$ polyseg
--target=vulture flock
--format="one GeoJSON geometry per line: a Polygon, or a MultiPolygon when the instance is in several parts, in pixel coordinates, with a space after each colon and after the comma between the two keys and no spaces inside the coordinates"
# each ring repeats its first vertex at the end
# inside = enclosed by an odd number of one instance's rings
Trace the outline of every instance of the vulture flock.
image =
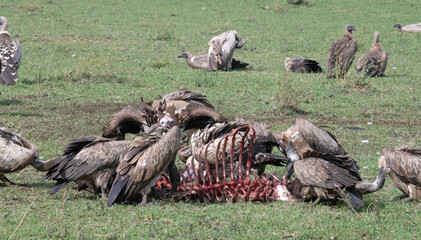
{"type": "MultiPolygon", "coordinates": [[[[69,182],[74,182],[79,191],[84,190],[107,200],[108,206],[125,202],[147,204],[149,197],[181,196],[189,199],[196,194],[202,199],[213,194],[218,200],[225,201],[225,196],[236,200],[240,194],[244,199],[292,201],[311,201],[316,204],[322,201],[336,202],[340,199],[356,210],[364,206],[363,195],[375,192],[382,188],[387,174],[403,194],[394,198],[408,201],[421,200],[421,148],[406,146],[384,150],[378,161],[378,176],[374,182],[362,182],[357,161],[350,156],[333,134],[302,118],[296,119],[294,125],[282,132],[272,132],[268,123],[250,121],[238,118],[230,122],[210,104],[204,95],[190,91],[185,88],[166,95],[158,100],[146,102],[142,99],[138,106],[128,106],[113,114],[103,127],[101,136],[86,136],[70,141],[65,147],[62,155],[46,161],[40,161],[38,147],[18,134],[0,126],[0,178],[6,187],[14,184],[4,175],[24,169],[28,164],[45,173],[44,179],[50,179],[56,182],[49,194],[54,195],[69,182]],[[281,179],[266,171],[266,164],[286,168],[286,175],[281,179]],[[179,193],[190,180],[190,192],[179,193]],[[126,140],[126,134],[134,134],[133,140],[126,140]],[[234,190],[232,194],[225,193],[230,186],[234,190]],[[282,155],[271,153],[276,147],[282,155]],[[180,165],[184,166],[187,171],[179,170],[180,165]]],[[[234,50],[244,46],[244,41],[236,31],[227,31],[211,39],[207,55],[192,56],[187,50],[177,57],[185,58],[190,67],[212,71],[245,68],[250,64],[233,59],[234,50]]],[[[357,42],[353,37],[354,26],[347,24],[343,37],[331,44],[326,71],[329,78],[343,78],[351,66],[357,51],[357,42]]],[[[7,31],[8,19],[0,16],[0,84],[15,84],[18,78],[17,72],[21,58],[21,45],[17,39],[13,40],[7,31]]],[[[370,50],[358,60],[357,70],[371,77],[384,77],[388,57],[380,44],[378,32],[374,32],[374,40],[370,50]]],[[[288,71],[299,73],[319,73],[324,71],[318,61],[302,58],[285,58],[285,66],[288,71]]],[[[404,25],[396,24],[400,32],[421,32],[421,24],[404,25]]]]}

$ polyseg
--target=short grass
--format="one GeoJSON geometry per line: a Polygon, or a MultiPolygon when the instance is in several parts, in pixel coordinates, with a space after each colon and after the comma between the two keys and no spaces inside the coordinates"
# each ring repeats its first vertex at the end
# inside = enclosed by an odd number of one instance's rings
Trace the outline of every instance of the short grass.
{"type": "MultiPolygon", "coordinates": [[[[104,1],[13,0],[0,2],[2,12],[10,21],[9,31],[22,42],[23,56],[17,86],[0,86],[0,124],[17,131],[38,146],[43,160],[58,155],[69,140],[88,135],[99,135],[108,117],[124,106],[137,104],[141,97],[152,100],[157,96],[185,87],[207,95],[211,103],[231,120],[237,117],[271,122],[275,131],[287,129],[299,115],[330,129],[352,156],[358,160],[363,178],[372,181],[377,173],[377,159],[382,148],[410,144],[421,145],[421,70],[420,55],[421,43],[419,34],[402,34],[392,27],[396,23],[408,24],[419,21],[419,1],[376,0],[372,1],[321,1],[309,0],[300,5],[290,5],[287,0],[262,1],[143,1],[125,0],[104,1]],[[373,31],[379,31],[382,45],[390,54],[385,78],[359,79],[354,65],[344,80],[325,79],[325,75],[296,75],[285,72],[283,61],[285,57],[306,57],[318,60],[324,68],[330,44],[342,36],[345,24],[355,24],[355,36],[359,45],[357,59],[371,47],[373,31]],[[246,42],[245,47],[235,52],[235,57],[253,65],[251,71],[209,72],[190,69],[177,55],[187,49],[194,54],[206,54],[208,39],[228,29],[236,29],[246,42]],[[361,131],[350,131],[348,127],[360,127],[361,131]],[[270,10],[261,9],[268,4],[270,10]]],[[[421,215],[416,203],[390,202],[386,200],[400,193],[389,179],[381,191],[365,197],[366,208],[356,214],[343,203],[336,206],[319,205],[311,209],[309,203],[271,203],[205,204],[156,201],[149,207],[122,205],[107,208],[105,202],[93,199],[90,194],[76,191],[71,184],[54,196],[47,195],[54,182],[41,180],[43,174],[30,167],[7,177],[21,185],[7,188],[0,183],[0,239],[47,238],[80,239],[152,238],[205,239],[267,239],[290,238],[319,239],[419,239],[421,215]]],[[[272,172],[282,175],[285,169],[271,168],[272,172]]]]}

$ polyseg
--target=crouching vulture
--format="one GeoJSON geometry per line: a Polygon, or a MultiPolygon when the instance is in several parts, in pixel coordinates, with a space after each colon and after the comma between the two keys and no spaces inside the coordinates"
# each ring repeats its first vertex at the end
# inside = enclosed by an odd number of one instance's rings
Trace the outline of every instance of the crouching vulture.
{"type": "Polygon", "coordinates": [[[353,37],[352,33],[355,29],[353,25],[347,25],[345,28],[345,33],[342,38],[338,40],[331,44],[329,51],[328,61],[327,66],[327,73],[328,78],[343,78],[349,69],[354,59],[355,55],[357,51],[357,42],[353,37]]]}
{"type": "Polygon", "coordinates": [[[352,208],[357,209],[363,207],[364,203],[362,199],[362,194],[357,190],[356,186],[357,182],[362,181],[361,177],[358,171],[359,169],[355,160],[345,155],[334,155],[318,153],[317,151],[306,151],[302,157],[299,154],[295,148],[295,146],[305,147],[306,149],[310,149],[309,145],[306,139],[303,135],[298,133],[294,135],[291,141],[287,144],[286,149],[287,155],[290,159],[287,179],[295,172],[297,178],[302,185],[299,195],[305,200],[315,200],[313,204],[316,204],[322,200],[331,200],[336,201],[339,197],[346,201],[352,208]]]}
{"type": "MultiPolygon", "coordinates": [[[[186,58],[187,65],[195,69],[207,69],[209,68],[209,64],[208,55],[204,55],[192,56],[192,54],[188,51],[186,51],[177,56],[179,57],[177,58],[186,58]]],[[[249,64],[245,62],[239,61],[233,58],[231,64],[231,69],[242,69],[246,68],[249,64]]]]}
{"type": "Polygon", "coordinates": [[[58,162],[58,159],[54,159],[47,161],[43,162],[38,159],[39,155],[39,151],[36,145],[33,144],[18,134],[6,128],[0,127],[0,178],[6,186],[10,186],[14,184],[10,180],[6,178],[5,174],[19,171],[29,165],[34,166],[37,170],[44,171],[49,170],[54,164],[58,162]]]}
{"type": "Polygon", "coordinates": [[[238,34],[236,30],[230,30],[212,38],[208,43],[209,47],[208,54],[208,71],[224,70],[228,70],[232,68],[232,61],[235,48],[240,48],[244,46],[244,41],[238,34]]]}
{"type": "Polygon", "coordinates": [[[153,186],[162,173],[175,161],[176,154],[179,149],[181,140],[181,133],[183,129],[175,126],[170,129],[162,136],[163,133],[155,134],[141,133],[131,143],[127,151],[121,157],[120,162],[117,168],[117,175],[112,185],[107,204],[110,206],[116,203],[120,203],[129,200],[135,200],[142,193],[142,205],[147,204],[147,196],[153,186]]]}
{"type": "Polygon", "coordinates": [[[382,50],[382,46],[379,41],[379,33],[374,31],[374,42],[371,47],[370,52],[363,55],[358,61],[357,71],[359,72],[363,71],[363,73],[371,77],[379,77],[383,76],[387,66],[387,62],[388,58],[387,52],[382,50]]]}
{"type": "Polygon", "coordinates": [[[397,196],[392,200],[404,199],[405,202],[417,200],[421,202],[421,147],[414,147],[404,146],[393,149],[383,149],[382,154],[378,161],[379,171],[375,182],[371,183],[362,183],[356,186],[364,194],[375,192],[382,188],[385,181],[385,175],[388,174],[397,187],[403,192],[403,195],[397,196]]]}
{"type": "Polygon", "coordinates": [[[286,70],[290,72],[301,73],[320,73],[324,71],[317,61],[308,59],[302,57],[298,58],[291,58],[287,57],[286,59],[285,57],[284,63],[286,70]]]}
{"type": "Polygon", "coordinates": [[[12,40],[10,33],[6,31],[8,26],[8,19],[2,15],[0,18],[0,84],[4,84],[11,85],[18,81],[18,76],[17,72],[20,64],[22,53],[21,49],[21,45],[18,39],[12,40]]]}
{"type": "Polygon", "coordinates": [[[399,29],[397,30],[400,32],[421,32],[421,23],[412,24],[404,26],[401,25],[403,24],[398,23],[393,26],[399,29]]]}

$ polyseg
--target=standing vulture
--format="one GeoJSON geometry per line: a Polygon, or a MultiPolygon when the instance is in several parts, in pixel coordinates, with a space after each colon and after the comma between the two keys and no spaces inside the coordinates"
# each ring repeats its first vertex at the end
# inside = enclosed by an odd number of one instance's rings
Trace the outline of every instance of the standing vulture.
{"type": "Polygon", "coordinates": [[[357,42],[353,37],[352,33],[355,29],[353,25],[347,25],[345,28],[345,33],[342,38],[338,40],[331,44],[329,51],[328,61],[327,66],[327,70],[328,78],[343,78],[349,69],[354,59],[355,55],[357,51],[357,42]]]}
{"type": "Polygon", "coordinates": [[[142,205],[147,204],[147,196],[153,186],[162,173],[175,161],[176,154],[180,147],[181,135],[182,130],[178,126],[174,126],[164,134],[156,134],[140,133],[138,137],[134,139],[129,148],[121,157],[120,162],[117,168],[117,175],[112,185],[109,197],[107,202],[108,206],[129,200],[134,200],[141,192],[142,196],[142,205]]]}
{"type": "Polygon", "coordinates": [[[232,63],[234,51],[235,48],[240,48],[244,46],[244,40],[239,36],[235,30],[230,30],[212,38],[208,43],[209,47],[208,54],[208,60],[209,62],[208,71],[224,70],[228,70],[232,68],[232,63]]]}
{"type": "Polygon", "coordinates": [[[384,76],[384,73],[386,69],[388,57],[387,52],[382,50],[382,46],[379,41],[379,34],[378,32],[374,32],[374,42],[371,47],[370,52],[363,55],[358,61],[357,71],[359,72],[363,71],[366,74],[371,77],[379,77],[384,76]]]}
{"type": "Polygon", "coordinates": [[[48,171],[45,177],[57,181],[50,193],[52,195],[58,192],[66,183],[71,181],[87,183],[94,191],[96,197],[97,194],[100,187],[103,199],[107,197],[109,189],[108,185],[112,182],[112,178],[119,163],[119,156],[128,149],[130,142],[128,141],[118,141],[107,138],[99,137],[85,137],[75,140],[74,140],[65,146],[63,159],[48,171]]]}
{"type": "MultiPolygon", "coordinates": [[[[209,64],[208,55],[204,55],[192,56],[192,54],[188,51],[186,51],[179,55],[178,54],[178,58],[186,58],[186,61],[188,65],[189,66],[196,69],[207,69],[209,68],[209,64]]],[[[231,64],[231,69],[242,69],[246,68],[249,64],[241,61],[238,61],[233,58],[231,64]]]]}
{"type": "Polygon", "coordinates": [[[5,16],[0,16],[0,84],[5,84],[9,85],[14,84],[18,80],[18,76],[17,72],[20,64],[22,54],[21,49],[21,45],[18,39],[12,40],[10,33],[6,31],[8,26],[8,20],[5,16]]]}
{"type": "Polygon", "coordinates": [[[302,57],[298,58],[291,58],[287,57],[284,62],[286,70],[290,72],[301,73],[321,73],[323,70],[317,61],[308,59],[302,57]]]}
{"type": "Polygon", "coordinates": [[[37,146],[31,143],[22,137],[18,134],[6,128],[0,127],[0,180],[2,180],[6,186],[10,186],[14,184],[4,176],[4,174],[19,171],[31,164],[38,170],[42,171],[46,171],[54,165],[59,159],[53,159],[49,161],[43,162],[38,159],[39,153],[37,146]]]}
{"type": "Polygon", "coordinates": [[[405,202],[417,200],[421,202],[421,148],[417,147],[414,148],[405,146],[394,149],[383,148],[382,155],[379,159],[378,166],[379,164],[379,172],[375,182],[373,183],[362,183],[356,186],[361,192],[365,194],[377,191],[383,186],[385,179],[385,175],[388,174],[396,185],[404,194],[394,198],[394,200],[404,198],[405,202]]]}
{"type": "Polygon", "coordinates": [[[404,26],[403,26],[399,23],[398,23],[393,26],[396,27],[397,27],[399,32],[421,32],[421,23],[412,24],[404,26]]]}
{"type": "Polygon", "coordinates": [[[333,155],[317,153],[316,151],[306,153],[301,159],[293,143],[298,139],[305,142],[305,138],[301,135],[295,135],[292,140],[286,147],[287,154],[290,159],[290,167],[287,178],[291,176],[290,170],[293,169],[298,179],[301,183],[303,185],[300,194],[304,200],[315,200],[314,204],[315,204],[322,200],[333,200],[335,201],[340,197],[346,201],[352,208],[360,208],[364,206],[362,195],[355,186],[357,182],[362,180],[358,170],[359,169],[355,160],[345,155],[333,155]]]}

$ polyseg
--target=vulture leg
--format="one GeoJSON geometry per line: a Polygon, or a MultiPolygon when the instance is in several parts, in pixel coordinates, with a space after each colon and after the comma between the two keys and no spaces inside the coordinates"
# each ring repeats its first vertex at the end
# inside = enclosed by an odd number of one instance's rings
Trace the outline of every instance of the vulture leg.
{"type": "Polygon", "coordinates": [[[142,206],[146,206],[147,204],[147,197],[148,193],[147,195],[146,190],[142,197],[142,202],[139,204],[142,206]]]}
{"type": "Polygon", "coordinates": [[[16,184],[10,181],[10,180],[5,177],[7,176],[1,175],[0,178],[0,180],[2,180],[4,184],[8,187],[15,185],[16,184]]]}
{"type": "Polygon", "coordinates": [[[175,159],[173,162],[172,160],[168,167],[169,175],[171,183],[172,190],[173,192],[177,191],[177,188],[179,184],[180,180],[180,173],[175,164],[175,159]]]}
{"type": "Polygon", "coordinates": [[[108,194],[106,189],[101,187],[101,200],[107,200],[108,198],[108,194]]]}
{"type": "Polygon", "coordinates": [[[265,165],[263,164],[259,164],[257,168],[257,172],[258,176],[260,176],[264,173],[265,169],[265,165]]]}
{"type": "Polygon", "coordinates": [[[315,207],[321,200],[321,198],[319,197],[310,205],[313,207],[315,207]]]}
{"type": "Polygon", "coordinates": [[[395,201],[409,197],[410,196],[406,194],[402,194],[402,195],[397,196],[391,199],[390,201],[395,201]]]}

